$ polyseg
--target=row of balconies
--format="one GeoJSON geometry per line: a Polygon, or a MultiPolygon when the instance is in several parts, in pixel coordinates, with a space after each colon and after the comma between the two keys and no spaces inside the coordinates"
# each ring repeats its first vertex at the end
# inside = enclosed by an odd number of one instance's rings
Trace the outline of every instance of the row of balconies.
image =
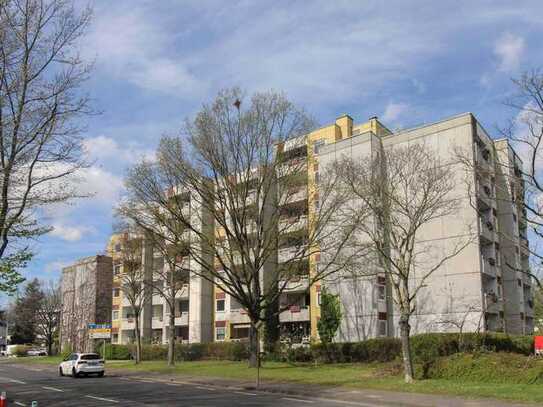
{"type": "MultiPolygon", "coordinates": [[[[288,309],[282,312],[279,316],[280,322],[296,322],[309,321],[310,319],[309,307],[307,306],[291,305],[288,309]]],[[[222,321],[226,320],[233,324],[250,323],[250,319],[248,316],[246,311],[242,309],[232,310],[228,312],[221,313],[220,319],[217,318],[220,315],[216,315],[216,319],[222,321]]]]}

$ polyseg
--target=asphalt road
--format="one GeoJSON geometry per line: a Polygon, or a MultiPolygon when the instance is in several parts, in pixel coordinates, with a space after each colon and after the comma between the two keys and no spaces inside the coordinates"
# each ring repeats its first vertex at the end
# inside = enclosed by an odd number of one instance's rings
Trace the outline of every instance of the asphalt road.
{"type": "Polygon", "coordinates": [[[80,378],[60,377],[51,369],[40,369],[35,366],[13,365],[1,364],[0,369],[0,391],[6,391],[8,399],[8,406],[31,406],[32,401],[37,401],[39,407],[50,406],[69,406],[73,407],[98,406],[187,406],[195,407],[202,406],[269,406],[292,407],[296,406],[333,407],[349,406],[372,407],[390,405],[381,403],[364,403],[285,395],[214,386],[205,386],[183,382],[162,382],[139,377],[108,375],[102,378],[94,377],[80,378]]]}

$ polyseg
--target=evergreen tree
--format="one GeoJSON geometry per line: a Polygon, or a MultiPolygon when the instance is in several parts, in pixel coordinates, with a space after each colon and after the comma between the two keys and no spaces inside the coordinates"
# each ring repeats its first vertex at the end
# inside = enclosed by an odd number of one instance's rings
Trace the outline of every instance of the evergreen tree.
{"type": "Polygon", "coordinates": [[[321,293],[321,316],[318,322],[317,327],[321,341],[326,346],[332,342],[339,328],[342,316],[341,305],[340,306],[339,296],[329,293],[323,286],[321,293]]]}
{"type": "Polygon", "coordinates": [[[44,297],[39,280],[35,278],[26,285],[23,295],[17,298],[12,312],[10,329],[11,341],[12,344],[29,344],[35,342],[37,330],[37,317],[40,305],[44,297]]]}

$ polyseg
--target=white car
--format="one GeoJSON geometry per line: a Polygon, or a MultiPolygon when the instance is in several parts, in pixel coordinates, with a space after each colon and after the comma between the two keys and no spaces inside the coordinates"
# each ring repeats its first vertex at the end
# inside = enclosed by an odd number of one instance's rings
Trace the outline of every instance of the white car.
{"type": "Polygon", "coordinates": [[[45,350],[39,349],[32,349],[28,351],[27,350],[27,355],[30,356],[47,356],[47,352],[45,350]]]}
{"type": "Polygon", "coordinates": [[[100,377],[104,376],[105,368],[105,362],[97,353],[73,353],[59,365],[59,376],[70,375],[73,377],[78,377],[82,375],[86,376],[90,374],[96,374],[100,377]]]}

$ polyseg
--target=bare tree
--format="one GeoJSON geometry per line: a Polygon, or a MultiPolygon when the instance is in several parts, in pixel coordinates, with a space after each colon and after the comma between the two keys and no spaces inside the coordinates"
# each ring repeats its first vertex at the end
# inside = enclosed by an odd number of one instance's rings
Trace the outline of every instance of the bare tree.
{"type": "Polygon", "coordinates": [[[75,11],[71,2],[66,0],[5,0],[0,2],[0,230],[0,277],[3,281],[0,290],[11,292],[22,279],[17,270],[29,260],[32,254],[23,240],[46,233],[49,229],[38,224],[35,217],[37,210],[47,205],[66,201],[77,196],[72,183],[74,174],[85,165],[81,157],[80,118],[90,112],[88,98],[79,91],[82,83],[87,79],[89,68],[79,57],[76,51],[76,44],[89,24],[91,13],[89,8],[79,13],[75,11]]]}
{"type": "MultiPolygon", "coordinates": [[[[310,264],[320,252],[320,247],[326,243],[329,252],[339,252],[349,233],[347,221],[335,223],[335,210],[344,194],[332,192],[336,178],[322,179],[319,191],[308,189],[307,154],[308,142],[305,136],[313,127],[313,122],[304,111],[297,108],[281,94],[271,92],[254,95],[244,109],[243,95],[239,89],[221,91],[211,105],[204,105],[194,120],[186,123],[186,137],[162,137],[155,163],[145,162],[136,167],[128,183],[128,200],[135,219],[143,217],[136,212],[157,212],[168,221],[159,222],[163,230],[159,234],[163,240],[175,246],[188,241],[189,258],[199,266],[190,268],[192,273],[219,286],[246,310],[250,323],[250,366],[258,366],[259,344],[258,334],[263,322],[270,314],[277,316],[287,308],[279,306],[280,295],[296,280],[302,280],[306,291],[315,282],[342,267],[336,261],[340,256],[331,256],[327,263],[322,262],[310,272],[310,264]],[[182,198],[186,193],[190,196],[190,215],[186,211],[186,203],[182,198]],[[181,227],[167,227],[173,221],[181,227]]],[[[156,216],[150,222],[158,222],[156,216]]]]}
{"type": "MultiPolygon", "coordinates": [[[[510,264],[506,265],[513,270],[527,274],[535,280],[541,290],[543,288],[539,264],[543,259],[543,252],[541,248],[540,240],[543,236],[543,202],[541,198],[543,193],[543,173],[542,169],[543,159],[543,70],[534,70],[523,74],[518,78],[512,80],[516,90],[515,94],[504,103],[513,110],[514,116],[499,131],[502,136],[510,140],[524,162],[522,166],[514,166],[502,168],[502,173],[506,174],[508,182],[516,193],[512,193],[507,197],[512,203],[520,206],[530,228],[537,239],[532,240],[529,249],[529,253],[536,262],[536,266],[529,269],[520,269],[510,264]],[[514,187],[520,178],[522,185],[514,187]]],[[[501,166],[508,166],[502,162],[501,166]]]]}
{"type": "Polygon", "coordinates": [[[50,282],[46,287],[43,283],[42,286],[43,297],[37,308],[36,317],[36,327],[38,335],[43,339],[49,355],[52,355],[53,351],[53,346],[58,338],[60,323],[61,305],[62,301],[61,296],[60,285],[55,282],[50,282]]]}
{"type": "Polygon", "coordinates": [[[432,242],[422,240],[421,235],[424,229],[436,219],[452,215],[459,209],[459,198],[453,195],[456,179],[453,167],[440,161],[435,153],[421,144],[412,144],[407,146],[383,147],[372,156],[354,160],[350,157],[345,157],[335,164],[336,171],[340,172],[344,187],[352,193],[352,200],[342,210],[344,216],[357,220],[353,226],[356,230],[349,244],[352,248],[359,247],[362,254],[359,270],[366,275],[383,273],[392,287],[394,303],[399,313],[399,322],[405,377],[405,382],[412,382],[414,377],[410,346],[411,316],[415,312],[418,295],[426,285],[429,277],[447,261],[461,252],[470,243],[471,238],[456,239],[448,251],[432,246],[432,242]]]}
{"type": "Polygon", "coordinates": [[[141,359],[141,329],[140,322],[143,308],[149,299],[148,290],[145,283],[146,278],[143,266],[143,237],[134,227],[126,226],[121,232],[118,242],[121,246],[119,259],[122,267],[120,278],[120,289],[130,305],[134,320],[134,330],[136,346],[136,351],[135,364],[140,363],[141,359]]]}
{"type": "Polygon", "coordinates": [[[176,333],[175,322],[176,316],[181,316],[180,306],[176,306],[178,297],[183,292],[188,292],[188,285],[190,281],[189,238],[189,232],[184,221],[190,222],[190,194],[171,194],[178,187],[167,179],[164,169],[168,164],[163,160],[168,159],[160,153],[160,146],[156,162],[151,163],[144,161],[129,170],[125,182],[129,196],[118,208],[118,213],[131,221],[140,228],[145,237],[145,241],[158,257],[153,255],[152,276],[147,280],[147,285],[166,302],[168,317],[168,365],[173,366],[175,362],[175,351],[176,333]],[[179,209],[179,215],[187,219],[180,221],[171,215],[179,209]],[[140,188],[150,186],[164,189],[146,191],[140,188]],[[160,195],[163,201],[156,202],[156,194],[160,195]]]}

